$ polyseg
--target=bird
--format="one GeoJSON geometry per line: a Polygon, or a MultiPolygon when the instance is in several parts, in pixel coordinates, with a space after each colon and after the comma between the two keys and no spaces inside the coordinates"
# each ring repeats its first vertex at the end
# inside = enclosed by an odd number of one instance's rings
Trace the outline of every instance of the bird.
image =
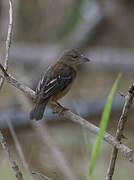
{"type": "Polygon", "coordinates": [[[63,110],[67,109],[62,106],[60,105],[61,104],[57,101],[66,95],[71,88],[74,81],[77,75],[78,70],[77,67],[77,66],[85,63],[90,61],[89,59],[82,54],[79,50],[75,49],[72,49],[64,53],[54,65],[50,65],[43,75],[42,75],[41,79],[40,79],[35,92],[36,92],[36,96],[35,101],[34,99],[35,104],[34,108],[31,110],[30,115],[30,119],[33,120],[41,120],[43,117],[46,106],[47,105],[58,104],[56,105],[63,107],[63,110]]]}

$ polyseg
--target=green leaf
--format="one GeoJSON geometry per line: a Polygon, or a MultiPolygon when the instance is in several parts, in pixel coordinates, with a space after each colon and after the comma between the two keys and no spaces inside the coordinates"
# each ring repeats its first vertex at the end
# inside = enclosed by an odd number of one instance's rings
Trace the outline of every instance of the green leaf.
{"type": "Polygon", "coordinates": [[[113,85],[111,90],[108,96],[104,109],[101,120],[100,124],[100,128],[97,136],[96,141],[93,147],[92,153],[91,160],[89,168],[89,172],[88,179],[90,178],[92,174],[98,158],[99,153],[103,138],[105,130],[106,130],[107,125],[110,115],[112,105],[112,101],[116,90],[120,79],[121,78],[121,74],[119,74],[113,85]]]}

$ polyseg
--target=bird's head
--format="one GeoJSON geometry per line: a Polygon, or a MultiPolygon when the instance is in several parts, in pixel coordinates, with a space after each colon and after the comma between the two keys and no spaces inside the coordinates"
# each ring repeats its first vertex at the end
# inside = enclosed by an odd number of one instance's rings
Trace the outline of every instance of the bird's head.
{"type": "Polygon", "coordinates": [[[69,65],[75,66],[91,61],[89,59],[82,54],[79,50],[73,49],[64,53],[60,60],[69,65]]]}

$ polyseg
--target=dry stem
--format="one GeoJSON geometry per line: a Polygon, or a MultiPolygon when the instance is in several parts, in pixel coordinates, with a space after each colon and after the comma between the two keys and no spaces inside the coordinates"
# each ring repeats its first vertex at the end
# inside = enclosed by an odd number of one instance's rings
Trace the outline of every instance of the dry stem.
{"type": "Polygon", "coordinates": [[[18,180],[24,180],[23,177],[23,176],[20,170],[19,169],[18,165],[17,165],[12,156],[8,148],[5,138],[4,138],[2,133],[1,132],[0,130],[0,142],[3,148],[3,149],[6,153],[9,159],[9,161],[13,170],[15,171],[16,177],[18,180]]]}
{"type": "Polygon", "coordinates": [[[35,179],[32,175],[31,171],[30,171],[28,163],[27,163],[23,152],[20,144],[15,131],[10,120],[8,119],[6,120],[11,134],[13,138],[16,148],[21,159],[24,167],[27,172],[27,173],[29,176],[31,180],[34,180],[35,179]]]}
{"type": "MultiPolygon", "coordinates": [[[[123,137],[123,132],[125,124],[127,120],[128,114],[133,104],[134,92],[134,85],[133,83],[129,90],[127,95],[125,97],[125,102],[121,116],[118,123],[116,135],[115,140],[119,143],[121,144],[121,141],[124,136],[123,137]]],[[[115,168],[116,158],[117,160],[118,151],[117,147],[114,147],[112,153],[110,162],[109,167],[107,171],[106,180],[111,180],[113,176],[115,168]]]]}
{"type": "MultiPolygon", "coordinates": [[[[12,26],[13,22],[13,9],[12,2],[13,1],[9,0],[9,17],[8,30],[6,44],[5,60],[4,67],[1,65],[2,72],[3,71],[5,72],[5,76],[9,76],[8,75],[6,72],[8,68],[8,63],[9,51],[11,43],[12,26]]],[[[13,170],[15,171],[16,177],[19,180],[24,180],[21,171],[20,171],[18,166],[14,160],[10,152],[5,139],[1,131],[0,132],[0,142],[7,155],[9,159],[9,161],[13,170]]],[[[1,76],[0,81],[0,91],[2,87],[4,82],[4,77],[1,76]]]]}
{"type": "MultiPolygon", "coordinates": [[[[12,31],[13,23],[13,9],[12,2],[13,1],[9,0],[9,18],[8,29],[6,43],[6,48],[5,57],[4,68],[6,72],[8,68],[8,61],[9,53],[11,42],[12,31]]],[[[2,87],[4,82],[4,78],[1,77],[0,80],[0,90],[2,87]]]]}

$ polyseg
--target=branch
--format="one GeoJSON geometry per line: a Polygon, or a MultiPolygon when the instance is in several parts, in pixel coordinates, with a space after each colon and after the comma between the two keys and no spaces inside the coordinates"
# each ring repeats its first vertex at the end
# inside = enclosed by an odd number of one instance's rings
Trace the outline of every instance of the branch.
{"type": "Polygon", "coordinates": [[[31,172],[29,168],[29,166],[24,156],[24,153],[23,152],[20,144],[15,131],[10,120],[8,119],[6,119],[7,124],[9,128],[11,134],[15,144],[16,148],[21,159],[24,167],[27,172],[27,173],[29,176],[31,180],[35,180],[34,179],[31,172]]]}
{"type": "MultiPolygon", "coordinates": [[[[7,71],[8,67],[8,61],[9,51],[11,43],[12,26],[12,19],[13,15],[12,2],[13,1],[9,0],[9,19],[8,30],[6,44],[6,54],[4,68],[1,64],[1,67],[0,67],[3,72],[4,72],[6,78],[7,77],[8,79],[8,75],[6,71],[7,71]]],[[[15,171],[16,177],[19,180],[24,180],[23,177],[23,176],[20,170],[19,171],[19,167],[14,160],[8,148],[8,146],[4,137],[1,131],[0,132],[0,143],[2,146],[2,147],[6,153],[9,159],[9,161],[13,170],[15,171]]],[[[4,82],[4,77],[1,77],[0,82],[0,91],[2,87],[4,82]]]]}
{"type": "MultiPolygon", "coordinates": [[[[125,122],[126,123],[129,112],[130,111],[133,104],[134,92],[134,85],[133,83],[129,90],[127,95],[125,97],[125,102],[121,116],[118,123],[116,135],[116,139],[115,137],[116,141],[118,141],[121,145],[121,141],[124,136],[123,135],[123,131],[125,126],[125,122]]],[[[106,180],[112,180],[113,174],[114,174],[116,159],[117,159],[118,151],[117,147],[114,147],[112,153],[110,162],[109,167],[107,173],[106,180]]]]}
{"type": "MultiPolygon", "coordinates": [[[[11,39],[12,31],[13,27],[12,29],[13,25],[13,11],[12,2],[13,1],[9,0],[9,18],[8,29],[6,42],[6,46],[5,59],[4,68],[6,72],[8,68],[8,63],[9,51],[11,43],[11,39]]],[[[4,78],[1,78],[0,81],[0,91],[2,87],[4,82],[4,78]]]]}
{"type": "MultiPolygon", "coordinates": [[[[65,111],[62,115],[63,117],[72,121],[73,122],[77,123],[88,130],[94,134],[98,134],[99,128],[87,121],[81,117],[75,114],[70,111],[65,111]]],[[[114,146],[123,153],[123,154],[128,160],[134,164],[134,154],[133,150],[124,145],[119,143],[113,136],[107,133],[105,133],[104,136],[104,140],[108,143],[114,146]]],[[[32,98],[35,98],[35,92],[31,89],[23,84],[19,82],[13,77],[10,75],[9,75],[4,78],[6,79],[8,83],[12,84],[13,86],[17,88],[21,91],[25,93],[27,95],[32,98]]],[[[56,107],[59,108],[59,107],[60,106],[56,107]]],[[[58,111],[61,112],[61,110],[58,111]]]]}
{"type": "Polygon", "coordinates": [[[24,180],[23,177],[23,176],[20,170],[19,169],[18,165],[16,163],[12,157],[12,156],[8,148],[6,141],[1,132],[0,130],[0,142],[4,151],[5,151],[9,159],[9,161],[13,170],[15,171],[16,177],[18,180],[24,180]]]}
{"type": "Polygon", "coordinates": [[[5,77],[7,82],[14,86],[15,87],[23,92],[31,98],[33,98],[34,100],[35,96],[35,92],[30,88],[26,86],[18,81],[12,76],[6,72],[1,64],[0,63],[0,67],[4,75],[0,74],[0,77],[4,78],[5,77]]]}

